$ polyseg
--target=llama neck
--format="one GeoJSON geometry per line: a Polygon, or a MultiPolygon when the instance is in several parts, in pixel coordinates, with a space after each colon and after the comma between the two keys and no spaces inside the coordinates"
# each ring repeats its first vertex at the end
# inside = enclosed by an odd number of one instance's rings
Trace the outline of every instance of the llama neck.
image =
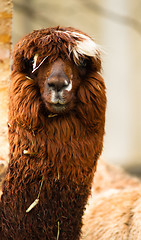
{"type": "MultiPolygon", "coordinates": [[[[91,128],[91,133],[89,127],[83,125],[80,121],[76,119],[71,121],[71,117],[69,115],[68,118],[61,118],[47,119],[46,124],[43,128],[38,130],[34,130],[31,125],[23,129],[20,124],[16,124],[10,127],[14,129],[9,129],[9,135],[11,135],[11,131],[13,137],[10,143],[10,148],[11,154],[13,161],[19,161],[18,158],[16,159],[15,153],[21,153],[21,159],[25,158],[25,163],[27,158],[32,159],[31,163],[33,166],[37,163],[39,164],[39,168],[42,169],[41,172],[45,172],[47,168],[54,168],[54,175],[66,176],[66,178],[71,175],[73,178],[77,178],[78,174],[79,167],[81,167],[81,170],[86,173],[91,172],[96,162],[92,159],[96,159],[101,151],[101,144],[99,147],[97,136],[95,133],[94,129],[91,128]]],[[[84,179],[83,175],[81,181],[84,179]]]]}
{"type": "Polygon", "coordinates": [[[9,170],[4,183],[3,191],[5,192],[9,188],[7,199],[13,199],[4,212],[8,216],[8,220],[12,222],[16,219],[15,230],[11,229],[13,235],[13,239],[19,239],[20,229],[18,223],[21,220],[21,227],[26,229],[24,238],[27,239],[27,232],[28,234],[28,239],[32,239],[33,233],[34,231],[39,239],[56,239],[59,233],[59,239],[66,240],[73,239],[77,240],[80,239],[83,212],[89,195],[94,172],[95,170],[97,158],[101,151],[102,147],[101,140],[99,140],[93,128],[90,129],[75,119],[75,122],[71,121],[71,117],[65,118],[47,119],[43,127],[40,130],[34,129],[30,126],[25,128],[16,122],[10,123],[9,133],[10,151],[10,157],[9,170]],[[41,184],[43,177],[44,179],[39,198],[40,198],[38,203],[30,212],[26,213],[27,209],[35,200],[38,196],[41,184]],[[37,230],[37,225],[41,227],[37,230]],[[40,231],[44,228],[44,232],[40,231]],[[21,206],[21,200],[23,203],[21,206]]]}

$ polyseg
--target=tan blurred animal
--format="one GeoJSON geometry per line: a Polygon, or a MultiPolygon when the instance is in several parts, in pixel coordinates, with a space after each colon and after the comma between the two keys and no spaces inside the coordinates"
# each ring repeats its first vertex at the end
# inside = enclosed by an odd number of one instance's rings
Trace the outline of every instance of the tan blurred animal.
{"type": "Polygon", "coordinates": [[[139,179],[135,177],[132,177],[118,167],[112,166],[102,161],[98,161],[98,168],[95,177],[95,182],[93,186],[92,196],[90,197],[83,219],[82,240],[139,240],[141,239],[141,183],[139,179]]]}

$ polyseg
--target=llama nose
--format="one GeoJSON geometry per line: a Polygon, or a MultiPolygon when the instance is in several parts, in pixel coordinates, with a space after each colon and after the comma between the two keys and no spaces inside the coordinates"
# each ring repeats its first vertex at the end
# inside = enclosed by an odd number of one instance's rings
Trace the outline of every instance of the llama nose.
{"type": "Polygon", "coordinates": [[[60,74],[51,74],[48,79],[47,81],[48,85],[49,88],[58,92],[60,91],[69,85],[70,81],[66,74],[64,73],[60,74]]]}

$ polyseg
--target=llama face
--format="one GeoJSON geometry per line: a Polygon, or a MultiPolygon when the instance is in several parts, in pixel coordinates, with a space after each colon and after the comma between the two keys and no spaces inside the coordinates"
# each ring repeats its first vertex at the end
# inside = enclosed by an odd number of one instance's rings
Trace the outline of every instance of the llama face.
{"type": "MultiPolygon", "coordinates": [[[[95,43],[89,36],[79,31],[72,28],[65,28],[57,27],[55,28],[38,30],[24,37],[15,47],[13,55],[13,73],[19,74],[23,80],[19,82],[18,87],[20,89],[24,87],[27,91],[27,88],[35,86],[34,91],[37,94],[33,94],[34,98],[37,96],[44,112],[48,114],[52,113],[59,114],[65,113],[71,110],[76,110],[76,104],[79,105],[78,92],[80,93],[79,88],[87,88],[87,83],[93,74],[101,71],[101,64],[99,47],[95,43]],[[28,79],[28,81],[24,81],[28,79]]],[[[24,97],[28,97],[26,92],[24,97]]],[[[14,87],[16,90],[16,86],[14,83],[14,87]]],[[[86,91],[81,95],[85,95],[86,91]]]]}
{"type": "Polygon", "coordinates": [[[80,75],[78,69],[78,68],[75,63],[66,58],[67,59],[63,59],[59,57],[53,62],[49,63],[47,58],[44,62],[36,71],[33,71],[33,76],[32,76],[36,81],[40,89],[41,98],[47,110],[54,113],[62,113],[67,112],[74,107],[76,102],[77,96],[77,90],[80,84],[80,75]]]}

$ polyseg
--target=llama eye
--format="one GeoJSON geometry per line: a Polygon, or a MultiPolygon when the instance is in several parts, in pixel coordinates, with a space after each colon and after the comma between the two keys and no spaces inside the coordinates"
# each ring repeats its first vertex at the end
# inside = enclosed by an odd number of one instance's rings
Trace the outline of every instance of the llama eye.
{"type": "Polygon", "coordinates": [[[89,62],[89,60],[85,58],[80,58],[79,61],[79,66],[82,68],[86,68],[89,62]]]}
{"type": "Polygon", "coordinates": [[[32,68],[33,68],[34,60],[33,56],[31,59],[30,57],[29,63],[29,67],[32,68]]]}
{"type": "Polygon", "coordinates": [[[28,70],[28,71],[33,68],[34,58],[33,57],[29,59],[25,58],[27,59],[24,59],[24,61],[26,70],[28,70]]]}
{"type": "Polygon", "coordinates": [[[24,59],[24,71],[30,78],[31,73],[33,69],[34,58],[32,56],[30,59],[26,59],[28,58],[24,59]]]}
{"type": "Polygon", "coordinates": [[[85,76],[90,69],[91,64],[90,63],[90,59],[86,58],[80,58],[79,60],[79,64],[78,69],[79,67],[79,72],[82,77],[85,76]]]}

